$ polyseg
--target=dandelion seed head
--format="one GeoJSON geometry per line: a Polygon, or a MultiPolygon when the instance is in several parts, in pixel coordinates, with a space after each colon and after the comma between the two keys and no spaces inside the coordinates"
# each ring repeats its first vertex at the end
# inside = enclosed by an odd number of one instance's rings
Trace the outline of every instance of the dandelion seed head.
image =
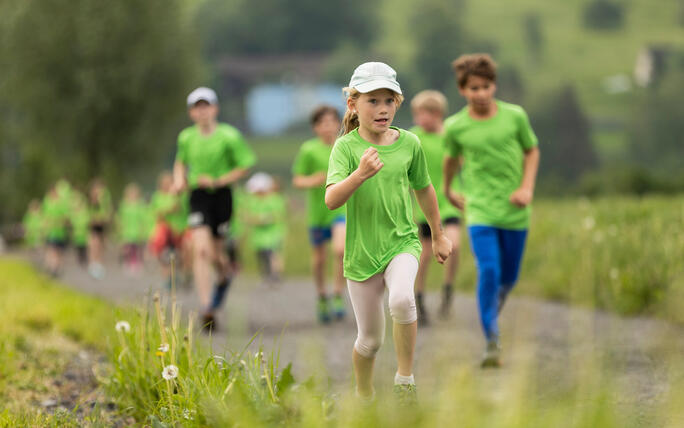
{"type": "Polygon", "coordinates": [[[165,353],[169,351],[169,346],[167,343],[163,343],[158,347],[158,351],[162,353],[165,353]]]}
{"type": "Polygon", "coordinates": [[[173,365],[169,365],[164,367],[162,371],[162,377],[166,380],[170,380],[174,379],[178,376],[179,370],[177,366],[173,365]]]}
{"type": "Polygon", "coordinates": [[[126,333],[130,331],[130,324],[126,321],[121,320],[123,321],[118,321],[115,326],[116,331],[120,332],[124,332],[126,333]]]}
{"type": "Polygon", "coordinates": [[[590,230],[594,228],[596,224],[595,219],[591,216],[586,216],[583,221],[583,225],[586,230],[590,230]]]}

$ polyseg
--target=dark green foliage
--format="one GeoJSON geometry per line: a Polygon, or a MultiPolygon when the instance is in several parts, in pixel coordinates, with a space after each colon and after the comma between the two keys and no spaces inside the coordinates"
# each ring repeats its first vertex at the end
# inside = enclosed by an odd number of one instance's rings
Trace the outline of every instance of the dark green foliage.
{"type": "Polygon", "coordinates": [[[535,13],[529,13],[524,16],[522,26],[523,24],[524,38],[533,59],[539,60],[541,56],[544,44],[544,38],[541,19],[539,15],[535,13]]]}
{"type": "Polygon", "coordinates": [[[509,65],[501,65],[497,71],[497,97],[508,102],[512,102],[518,104],[522,104],[525,91],[522,76],[516,67],[509,65]]]}
{"type": "Polygon", "coordinates": [[[583,24],[586,28],[598,30],[610,30],[619,28],[623,25],[624,17],[623,5],[610,0],[593,0],[586,4],[583,10],[582,20],[583,24]]]}

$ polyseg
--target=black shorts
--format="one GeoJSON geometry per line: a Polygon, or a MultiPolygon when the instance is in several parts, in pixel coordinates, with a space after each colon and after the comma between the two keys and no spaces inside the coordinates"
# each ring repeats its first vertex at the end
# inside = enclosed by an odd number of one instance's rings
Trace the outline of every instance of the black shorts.
{"type": "Polygon", "coordinates": [[[66,239],[55,239],[47,238],[46,241],[47,246],[60,250],[62,250],[66,249],[67,245],[67,243],[66,239]]]}
{"type": "Polygon", "coordinates": [[[106,231],[106,224],[102,223],[91,223],[90,227],[90,231],[95,234],[99,236],[104,236],[104,235],[106,231]]]}
{"type": "Polygon", "coordinates": [[[203,226],[207,226],[211,229],[212,235],[216,238],[225,236],[228,230],[228,224],[232,215],[232,192],[230,187],[222,187],[209,192],[205,189],[193,189],[190,195],[190,213],[188,217],[188,225],[192,228],[203,226]]]}
{"type": "MultiPolygon", "coordinates": [[[[420,238],[431,238],[431,230],[428,223],[418,223],[419,233],[420,238]]],[[[449,217],[443,220],[443,225],[459,225],[461,220],[459,217],[449,217]]]]}

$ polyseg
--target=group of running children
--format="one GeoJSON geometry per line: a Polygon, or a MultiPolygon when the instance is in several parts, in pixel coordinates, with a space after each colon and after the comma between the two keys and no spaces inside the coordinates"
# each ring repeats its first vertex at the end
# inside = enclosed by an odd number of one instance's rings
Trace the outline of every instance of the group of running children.
{"type": "MultiPolygon", "coordinates": [[[[381,62],[368,62],[356,67],[345,92],[347,109],[342,119],[334,107],[322,106],[313,112],[311,122],[316,137],[303,143],[293,165],[293,186],[308,190],[309,237],[312,247],[312,270],[318,296],[318,316],[322,322],[345,317],[345,281],[359,332],[352,353],[357,395],[363,401],[374,398],[372,379],[375,356],[385,337],[384,293],[387,288],[397,362],[394,390],[402,401],[415,401],[416,391],[413,370],[417,326],[429,323],[424,298],[427,272],[431,257],[446,265],[439,313],[449,315],[458,260],[461,225],[465,223],[478,270],[477,302],[486,344],[481,367],[497,367],[501,364],[498,317],[518,275],[524,250],[539,159],[538,142],[523,108],[496,99],[496,65],[488,54],[463,55],[452,63],[460,93],[468,104],[449,118],[446,96],[432,89],[418,93],[410,103],[416,126],[409,131],[392,126],[393,119],[404,99],[394,69],[381,62]],[[325,283],[328,242],[332,248],[336,266],[333,293],[329,296],[325,283]]],[[[180,132],[172,182],[163,186],[170,195],[188,194],[193,278],[204,309],[203,322],[207,327],[215,327],[215,315],[236,271],[225,248],[234,204],[233,184],[247,176],[256,159],[236,128],[217,122],[218,100],[213,90],[202,87],[190,93],[186,103],[194,125],[180,132]]],[[[273,192],[273,182],[268,175],[256,174],[246,183],[250,193],[258,195],[273,192]]],[[[251,202],[271,216],[283,215],[283,202],[256,198],[251,202]]],[[[60,193],[59,184],[45,200],[45,212],[60,193]]],[[[103,202],[96,203],[98,192],[91,192],[91,203],[106,212],[103,202]]],[[[97,233],[98,215],[91,219],[91,238],[97,233]]],[[[264,219],[255,214],[248,221],[258,225],[264,219]]],[[[47,235],[48,243],[60,237],[47,235]]]]}

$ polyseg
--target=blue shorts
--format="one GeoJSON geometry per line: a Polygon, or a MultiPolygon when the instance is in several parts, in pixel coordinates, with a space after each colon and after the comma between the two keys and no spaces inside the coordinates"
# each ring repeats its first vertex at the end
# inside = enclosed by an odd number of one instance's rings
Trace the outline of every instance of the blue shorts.
{"type": "Polygon", "coordinates": [[[339,224],[346,224],[346,219],[344,215],[335,218],[332,222],[330,226],[315,226],[309,228],[309,235],[312,246],[317,247],[323,244],[328,241],[332,238],[332,227],[339,224]]]}

